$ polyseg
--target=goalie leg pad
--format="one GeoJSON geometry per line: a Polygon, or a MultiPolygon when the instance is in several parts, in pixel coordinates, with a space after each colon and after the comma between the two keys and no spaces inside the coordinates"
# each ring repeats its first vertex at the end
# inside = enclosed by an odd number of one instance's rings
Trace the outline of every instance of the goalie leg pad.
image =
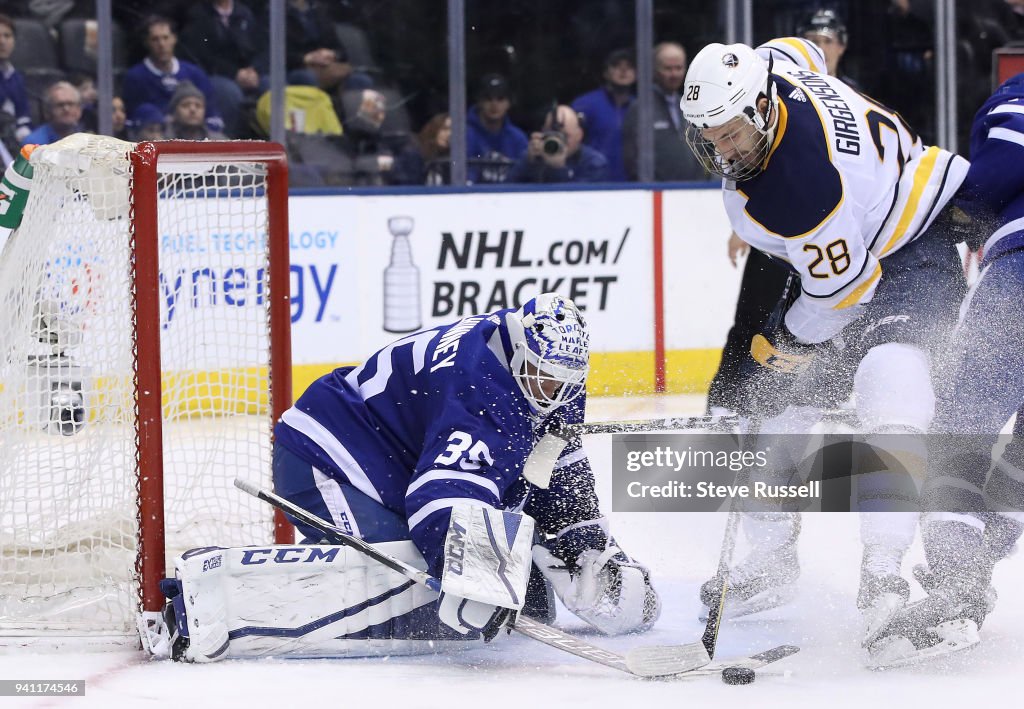
{"type": "MultiPolygon", "coordinates": [[[[188,644],[183,660],[204,663],[227,658],[274,656],[299,657],[336,657],[437,652],[458,636],[438,623],[435,593],[345,546],[286,546],[201,549],[183,555],[175,561],[176,575],[182,589],[178,624],[187,623],[188,644]]],[[[423,570],[426,564],[411,542],[390,542],[377,545],[380,549],[423,570]]]]}

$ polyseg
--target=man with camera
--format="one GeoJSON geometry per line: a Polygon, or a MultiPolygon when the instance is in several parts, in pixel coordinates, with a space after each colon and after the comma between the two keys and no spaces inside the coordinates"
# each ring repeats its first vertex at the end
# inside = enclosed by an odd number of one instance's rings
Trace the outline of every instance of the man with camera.
{"type": "Polygon", "coordinates": [[[508,181],[527,183],[594,182],[608,181],[609,169],[607,159],[600,152],[583,144],[584,132],[578,114],[568,105],[557,105],[552,107],[545,118],[541,131],[530,134],[526,153],[511,170],[508,181]]]}

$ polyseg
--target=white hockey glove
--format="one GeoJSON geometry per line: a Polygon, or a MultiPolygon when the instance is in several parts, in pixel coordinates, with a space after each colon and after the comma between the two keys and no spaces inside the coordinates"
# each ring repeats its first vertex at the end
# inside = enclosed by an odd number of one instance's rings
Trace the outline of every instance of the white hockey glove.
{"type": "Polygon", "coordinates": [[[473,503],[459,503],[452,507],[450,526],[446,539],[441,601],[438,610],[440,620],[462,634],[479,631],[487,642],[492,639],[523,605],[531,566],[531,546],[535,521],[527,515],[503,511],[473,503]]]}
{"type": "Polygon", "coordinates": [[[660,600],[650,581],[648,569],[632,560],[612,542],[605,550],[588,549],[580,554],[573,565],[568,565],[542,545],[533,546],[533,561],[552,585],[556,594],[568,610],[605,634],[612,635],[647,630],[660,616],[660,600]]]}

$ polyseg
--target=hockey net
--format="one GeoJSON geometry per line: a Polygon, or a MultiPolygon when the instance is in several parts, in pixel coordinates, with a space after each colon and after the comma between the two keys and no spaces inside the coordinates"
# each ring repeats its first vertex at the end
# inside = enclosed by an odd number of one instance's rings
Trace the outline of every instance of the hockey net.
{"type": "Polygon", "coordinates": [[[137,641],[137,613],[161,608],[157,584],[172,554],[199,546],[261,544],[292,539],[267,506],[232,487],[235,476],[270,484],[272,422],[290,403],[290,375],[286,167],[279,147],[265,143],[129,143],[98,136],[76,135],[32,153],[34,174],[24,218],[0,255],[0,637],[76,636],[137,641]]]}

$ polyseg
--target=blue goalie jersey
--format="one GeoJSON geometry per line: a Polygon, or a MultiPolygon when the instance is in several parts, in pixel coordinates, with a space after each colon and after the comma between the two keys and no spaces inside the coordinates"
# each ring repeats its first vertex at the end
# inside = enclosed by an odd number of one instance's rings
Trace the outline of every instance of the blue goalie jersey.
{"type": "Polygon", "coordinates": [[[534,489],[519,476],[536,440],[550,426],[583,421],[585,396],[578,398],[542,419],[532,410],[509,369],[512,350],[505,318],[514,310],[503,310],[409,335],[380,350],[359,366],[339,368],[313,383],[275,427],[276,442],[333,480],[350,485],[408,521],[410,537],[423,554],[432,573],[439,575],[452,504],[470,500],[498,508],[523,510],[537,520],[538,529],[553,536],[570,529],[592,527],[586,523],[600,519],[592,472],[578,440],[569,445],[559,461],[549,489],[534,489]]]}

